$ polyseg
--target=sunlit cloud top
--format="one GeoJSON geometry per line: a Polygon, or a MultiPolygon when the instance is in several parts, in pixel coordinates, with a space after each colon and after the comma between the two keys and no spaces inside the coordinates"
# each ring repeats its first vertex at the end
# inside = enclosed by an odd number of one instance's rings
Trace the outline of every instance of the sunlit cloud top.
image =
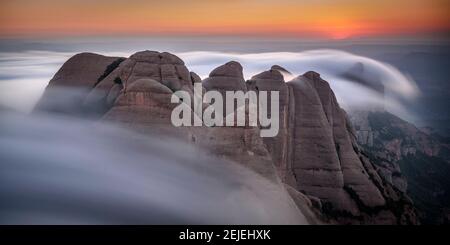
{"type": "Polygon", "coordinates": [[[132,34],[159,35],[285,35],[307,37],[323,37],[336,39],[354,37],[411,34],[415,35],[446,32],[450,30],[449,8],[450,0],[381,0],[375,1],[353,0],[306,0],[302,1],[288,0],[175,0],[155,1],[133,0],[99,0],[95,1],[81,0],[0,0],[0,36],[35,35],[127,35],[132,34]]]}

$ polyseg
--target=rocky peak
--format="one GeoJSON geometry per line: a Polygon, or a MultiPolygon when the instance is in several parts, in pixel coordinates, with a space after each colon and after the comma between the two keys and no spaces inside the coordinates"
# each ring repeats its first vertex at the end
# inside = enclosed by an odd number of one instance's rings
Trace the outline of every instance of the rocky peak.
{"type": "Polygon", "coordinates": [[[147,50],[145,51],[138,52],[130,56],[129,58],[137,62],[144,62],[158,64],[167,64],[180,65],[184,65],[184,61],[182,60],[178,57],[177,56],[167,52],[164,52],[152,51],[147,50]]]}
{"type": "Polygon", "coordinates": [[[245,81],[243,75],[243,68],[239,62],[233,61],[229,62],[216,68],[210,73],[209,77],[203,80],[203,85],[207,91],[212,90],[216,90],[223,93],[226,91],[236,91],[240,90],[243,91],[247,91],[245,81]]]}
{"type": "MultiPolygon", "coordinates": [[[[250,80],[247,81],[247,89],[258,92],[261,91],[268,91],[268,108],[271,108],[271,91],[279,91],[279,132],[277,136],[264,138],[263,140],[268,150],[271,154],[275,165],[281,178],[284,182],[288,182],[293,178],[291,172],[288,168],[288,149],[289,105],[289,89],[285,82],[282,74],[277,70],[271,69],[253,76],[250,80]]],[[[267,115],[271,116],[269,110],[267,115]]]]}
{"type": "MultiPolygon", "coordinates": [[[[123,58],[117,57],[107,57],[102,55],[90,53],[81,53],[73,56],[67,60],[50,81],[43,95],[37,104],[34,110],[42,110],[66,113],[71,114],[84,114],[83,100],[91,93],[92,89],[97,86],[101,77],[105,77],[123,61],[123,58]]],[[[95,107],[98,105],[93,105],[90,107],[95,107]]]]}
{"type": "Polygon", "coordinates": [[[95,85],[98,79],[105,71],[108,66],[120,57],[107,57],[102,55],[91,53],[81,53],[73,56],[68,60],[65,63],[58,71],[50,81],[49,83],[49,87],[56,86],[69,86],[84,87],[93,88],[95,85]]]}
{"type": "Polygon", "coordinates": [[[243,78],[243,69],[242,65],[238,62],[234,61],[232,61],[225,63],[225,64],[214,69],[214,70],[210,72],[209,76],[212,77],[223,76],[228,77],[232,77],[243,78]]]}
{"type": "Polygon", "coordinates": [[[252,80],[260,79],[265,80],[270,80],[278,82],[284,82],[284,78],[280,71],[278,70],[270,69],[270,70],[262,72],[258,74],[253,76],[251,79],[252,80]]]}
{"type": "Polygon", "coordinates": [[[276,70],[280,72],[286,74],[291,75],[293,74],[286,69],[285,68],[278,65],[273,65],[271,68],[271,70],[276,70]]]}
{"type": "Polygon", "coordinates": [[[320,74],[314,71],[309,71],[305,73],[304,72],[303,76],[311,80],[316,81],[322,80],[321,79],[320,74]]]}
{"type": "Polygon", "coordinates": [[[191,75],[181,59],[172,54],[164,52],[162,53],[154,51],[144,51],[133,54],[128,60],[126,64],[123,68],[119,78],[123,81],[125,81],[125,88],[134,81],[140,78],[151,78],[162,83],[173,91],[179,90],[183,88],[187,88],[192,89],[192,84],[191,75]]]}

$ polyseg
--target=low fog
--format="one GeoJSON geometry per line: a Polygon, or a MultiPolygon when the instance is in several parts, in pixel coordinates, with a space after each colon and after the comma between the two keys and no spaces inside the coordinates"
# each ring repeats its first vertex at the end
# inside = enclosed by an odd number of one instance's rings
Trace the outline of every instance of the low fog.
{"type": "Polygon", "coordinates": [[[175,140],[158,137],[145,137],[108,124],[49,114],[26,115],[13,112],[1,111],[0,120],[0,208],[0,224],[305,224],[306,220],[281,185],[270,182],[257,174],[237,164],[214,158],[186,144],[175,140]]]}

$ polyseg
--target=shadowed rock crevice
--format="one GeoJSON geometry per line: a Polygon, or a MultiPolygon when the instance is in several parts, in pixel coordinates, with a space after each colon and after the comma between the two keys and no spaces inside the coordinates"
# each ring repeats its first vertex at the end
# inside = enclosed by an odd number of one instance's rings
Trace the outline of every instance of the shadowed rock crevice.
{"type": "Polygon", "coordinates": [[[103,74],[97,79],[97,83],[94,86],[94,87],[101,81],[111,73],[115,69],[120,65],[120,63],[124,61],[126,59],[124,58],[119,58],[113,62],[109,65],[107,66],[103,74]]]}

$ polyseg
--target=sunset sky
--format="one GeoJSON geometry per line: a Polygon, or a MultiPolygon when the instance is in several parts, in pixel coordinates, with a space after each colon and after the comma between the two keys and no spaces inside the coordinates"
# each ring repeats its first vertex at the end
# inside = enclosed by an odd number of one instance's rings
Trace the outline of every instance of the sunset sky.
{"type": "Polygon", "coordinates": [[[166,0],[160,1],[124,0],[0,0],[0,37],[18,36],[73,35],[229,35],[249,35],[319,37],[338,39],[342,38],[374,36],[417,35],[433,33],[448,33],[450,29],[450,0],[379,0],[375,1],[353,0],[193,0],[166,0]]]}

